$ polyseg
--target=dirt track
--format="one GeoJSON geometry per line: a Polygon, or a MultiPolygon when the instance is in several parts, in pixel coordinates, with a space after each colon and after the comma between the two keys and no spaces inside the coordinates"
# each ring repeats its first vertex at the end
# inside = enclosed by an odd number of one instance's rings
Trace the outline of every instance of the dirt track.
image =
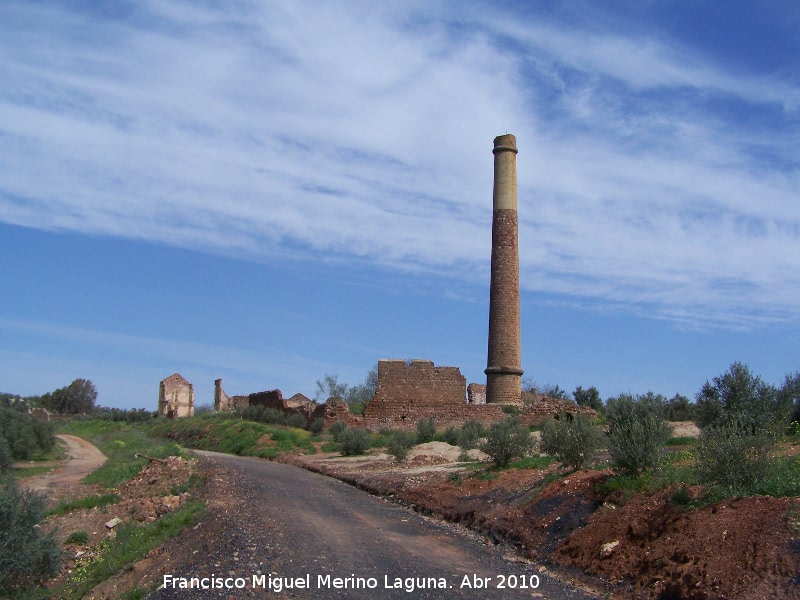
{"type": "Polygon", "coordinates": [[[59,492],[64,488],[70,488],[104,463],[107,458],[95,446],[83,439],[72,435],[57,435],[67,446],[66,450],[67,458],[65,464],[56,470],[43,475],[31,477],[23,480],[22,484],[32,491],[43,492],[50,496],[59,492]]]}

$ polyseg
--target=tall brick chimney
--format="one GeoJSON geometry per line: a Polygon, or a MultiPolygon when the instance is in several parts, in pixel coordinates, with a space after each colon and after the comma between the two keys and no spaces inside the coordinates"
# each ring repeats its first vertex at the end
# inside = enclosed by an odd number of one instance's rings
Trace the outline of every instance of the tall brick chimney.
{"type": "Polygon", "coordinates": [[[494,175],[491,273],[488,348],[486,403],[521,404],[521,361],[518,232],[516,158],[517,150],[515,136],[508,134],[494,138],[494,175]]]}

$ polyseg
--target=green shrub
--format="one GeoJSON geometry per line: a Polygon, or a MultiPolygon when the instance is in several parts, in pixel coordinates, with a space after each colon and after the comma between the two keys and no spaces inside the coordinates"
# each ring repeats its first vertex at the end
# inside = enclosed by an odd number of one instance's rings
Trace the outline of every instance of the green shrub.
{"type": "Polygon", "coordinates": [[[695,471],[700,482],[705,485],[718,485],[729,489],[736,494],[746,493],[753,490],[769,471],[770,457],[776,446],[776,437],[767,430],[760,430],[753,433],[749,427],[729,423],[721,426],[710,426],[703,429],[696,450],[695,471]]]}
{"type": "Polygon", "coordinates": [[[788,424],[791,411],[790,401],[785,393],[779,393],[775,387],[763,382],[761,378],[752,374],[749,367],[739,362],[734,362],[727,372],[713,379],[713,383],[707,381],[696,396],[697,423],[699,427],[735,425],[740,428],[748,428],[753,432],[765,428],[771,428],[779,423],[788,424]]]}
{"type": "Polygon", "coordinates": [[[320,417],[314,419],[309,426],[309,430],[312,434],[317,435],[321,434],[324,428],[324,418],[320,417]]]}
{"type": "Polygon", "coordinates": [[[0,436],[6,437],[12,456],[18,460],[28,460],[38,454],[46,454],[55,447],[54,424],[23,412],[9,409],[0,409],[5,414],[0,415],[0,436]]]}
{"type": "Polygon", "coordinates": [[[387,451],[399,462],[405,461],[410,450],[415,445],[415,436],[411,432],[405,431],[395,431],[389,438],[387,444],[387,451]]]}
{"type": "Polygon", "coordinates": [[[88,544],[89,538],[88,533],[83,530],[79,530],[81,531],[76,531],[70,534],[65,541],[65,543],[72,544],[80,545],[80,546],[88,544]]]}
{"type": "Polygon", "coordinates": [[[305,429],[307,425],[307,419],[303,415],[298,413],[295,413],[290,415],[286,415],[284,422],[287,427],[293,427],[301,429],[305,429]]]}
{"type": "Polygon", "coordinates": [[[387,446],[389,440],[392,435],[391,431],[387,433],[385,431],[382,433],[380,432],[371,434],[371,447],[376,448],[383,448],[387,446]]]}
{"type": "Polygon", "coordinates": [[[800,497],[800,456],[789,457],[785,456],[780,456],[770,461],[765,476],[754,486],[753,493],[759,495],[767,495],[775,497],[800,497]]]}
{"type": "Polygon", "coordinates": [[[459,441],[460,435],[459,430],[452,426],[451,426],[446,429],[442,435],[443,441],[448,444],[454,446],[459,446],[459,441]]]}
{"type": "Polygon", "coordinates": [[[436,429],[435,420],[431,418],[432,419],[420,419],[416,425],[417,435],[416,437],[418,445],[432,441],[434,436],[436,433],[436,429]]]}
{"type": "Polygon", "coordinates": [[[364,454],[371,444],[371,436],[369,432],[364,429],[353,429],[347,428],[339,435],[339,442],[341,445],[341,454],[344,456],[359,455],[364,454]]]}
{"type": "Polygon", "coordinates": [[[16,460],[26,460],[30,459],[36,450],[36,435],[34,432],[34,419],[25,413],[10,408],[0,407],[0,435],[6,439],[12,457],[16,460]]]}
{"type": "Polygon", "coordinates": [[[664,417],[669,421],[691,421],[695,420],[695,412],[696,406],[690,402],[688,398],[677,393],[675,396],[664,404],[664,417]]]}
{"type": "Polygon", "coordinates": [[[281,410],[257,406],[248,406],[237,411],[242,419],[253,421],[261,423],[274,424],[282,425],[286,423],[286,416],[281,410]]]}
{"type": "Polygon", "coordinates": [[[573,394],[575,401],[578,406],[586,406],[596,411],[602,411],[603,407],[603,402],[598,390],[593,386],[587,389],[583,389],[582,386],[577,386],[573,394]]]}
{"type": "Polygon", "coordinates": [[[529,453],[533,445],[530,431],[516,419],[512,417],[503,421],[493,423],[486,434],[486,438],[480,445],[480,449],[492,458],[497,467],[505,467],[513,458],[522,457],[529,453]]]}
{"type": "Polygon", "coordinates": [[[485,429],[482,423],[473,419],[463,422],[459,438],[458,445],[465,451],[479,447],[478,446],[479,441],[485,434],[485,429]]]}
{"type": "Polygon", "coordinates": [[[616,465],[624,472],[636,475],[657,465],[660,457],[660,451],[670,437],[671,431],[663,416],[663,403],[650,393],[636,398],[629,395],[622,395],[618,398],[609,399],[606,405],[606,415],[610,423],[608,449],[616,465]]]}
{"type": "Polygon", "coordinates": [[[330,425],[328,431],[332,438],[334,442],[339,443],[341,442],[341,436],[344,431],[348,429],[345,423],[337,421],[330,425]]]}
{"type": "Polygon", "coordinates": [[[558,420],[548,419],[543,425],[541,430],[540,451],[555,457],[564,464],[576,470],[582,468],[585,463],[592,459],[603,443],[603,434],[594,424],[591,419],[582,414],[570,419],[566,414],[562,413],[558,420]]]}
{"type": "Polygon", "coordinates": [[[0,596],[7,596],[14,590],[33,585],[58,574],[61,553],[52,534],[43,535],[35,525],[44,517],[44,498],[32,492],[20,489],[13,478],[7,474],[0,477],[0,550],[0,596]]]}
{"type": "Polygon", "coordinates": [[[9,469],[10,469],[13,463],[13,457],[8,443],[4,437],[0,434],[0,473],[9,469]]]}
{"type": "MultiPolygon", "coordinates": [[[[101,407],[96,407],[92,412],[85,415],[74,415],[73,420],[104,420],[108,421],[132,423],[139,422],[146,422],[158,416],[157,411],[149,411],[143,408],[126,410],[124,409],[101,407]]],[[[195,409],[195,415],[199,415],[211,410],[210,404],[205,407],[198,405],[195,409]]]]}

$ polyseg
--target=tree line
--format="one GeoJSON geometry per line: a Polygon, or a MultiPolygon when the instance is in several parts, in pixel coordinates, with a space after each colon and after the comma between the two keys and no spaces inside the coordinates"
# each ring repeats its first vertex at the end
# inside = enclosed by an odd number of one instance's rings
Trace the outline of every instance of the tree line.
{"type": "Polygon", "coordinates": [[[706,382],[696,394],[693,401],[679,393],[669,399],[664,395],[651,392],[635,395],[625,393],[603,400],[595,386],[584,388],[578,385],[571,395],[557,385],[545,384],[541,386],[529,380],[524,387],[529,396],[526,401],[533,402],[532,394],[539,393],[550,397],[574,400],[578,406],[587,406],[603,414],[622,399],[646,399],[656,407],[667,421],[696,421],[701,428],[719,420],[723,414],[744,413],[756,426],[766,420],[787,423],[800,422],[800,371],[786,375],[780,386],[769,384],[753,373],[747,365],[738,361],[731,364],[728,371],[706,382]]]}

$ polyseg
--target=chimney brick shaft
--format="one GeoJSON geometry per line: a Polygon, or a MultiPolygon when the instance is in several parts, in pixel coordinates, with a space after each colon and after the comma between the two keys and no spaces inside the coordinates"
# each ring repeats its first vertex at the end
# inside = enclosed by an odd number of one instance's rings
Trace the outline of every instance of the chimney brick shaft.
{"type": "Polygon", "coordinates": [[[516,157],[517,152],[515,136],[508,134],[494,138],[494,180],[490,304],[489,324],[486,402],[521,404],[521,358],[517,196],[516,157]]]}

